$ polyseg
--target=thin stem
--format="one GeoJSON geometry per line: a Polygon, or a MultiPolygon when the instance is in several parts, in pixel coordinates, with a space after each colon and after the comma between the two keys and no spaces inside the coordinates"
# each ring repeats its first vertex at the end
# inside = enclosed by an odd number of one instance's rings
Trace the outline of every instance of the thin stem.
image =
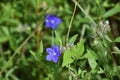
{"type": "Polygon", "coordinates": [[[54,44],[54,30],[52,30],[52,47],[54,44]]]}
{"type": "Polygon", "coordinates": [[[82,8],[80,4],[77,4],[79,3],[75,0],[72,0],[81,10],[90,20],[94,25],[94,26],[98,26],[97,25],[93,19],[88,15],[90,14],[86,14],[88,13],[82,8]]]}
{"type": "Polygon", "coordinates": [[[85,24],[82,28],[81,37],[80,36],[80,41],[83,40],[84,34],[85,34],[86,26],[85,24]]]}
{"type": "Polygon", "coordinates": [[[37,31],[36,29],[36,50],[38,50],[40,46],[39,47],[40,41],[40,34],[41,30],[39,26],[39,21],[37,21],[36,25],[37,23],[36,27],[37,31]]]}
{"type": "Polygon", "coordinates": [[[114,57],[111,53],[110,51],[109,55],[111,56],[112,60],[115,65],[116,67],[117,65],[117,63],[114,57]]]}
{"type": "Polygon", "coordinates": [[[75,74],[70,68],[70,63],[68,66],[68,71],[70,75],[71,77],[72,75],[73,80],[79,80],[77,79],[77,75],[75,75],[75,74]]]}
{"type": "Polygon", "coordinates": [[[68,47],[68,41],[70,32],[72,25],[71,27],[73,20],[76,10],[76,3],[74,9],[74,10],[72,15],[70,23],[68,29],[68,31],[66,39],[66,47],[68,47]]]}
{"type": "MultiPolygon", "coordinates": [[[[36,28],[37,28],[36,35],[36,50],[38,50],[40,46],[39,47],[40,41],[40,30],[41,32],[39,25],[40,24],[38,20],[37,22],[36,25],[37,23],[36,28]]],[[[36,15],[38,19],[40,15],[39,7],[40,3],[39,0],[36,0],[36,4],[37,2],[36,6],[35,11],[36,9],[36,15]]]]}

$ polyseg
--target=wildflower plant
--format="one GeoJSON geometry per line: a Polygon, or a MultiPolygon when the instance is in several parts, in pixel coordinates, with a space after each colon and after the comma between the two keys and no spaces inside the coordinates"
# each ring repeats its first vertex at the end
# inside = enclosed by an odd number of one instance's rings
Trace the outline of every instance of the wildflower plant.
{"type": "Polygon", "coordinates": [[[110,24],[115,24],[120,21],[118,12],[120,12],[120,7],[119,3],[112,3],[108,0],[83,0],[79,2],[79,0],[71,0],[71,2],[68,0],[53,0],[55,1],[47,0],[29,0],[31,1],[23,0],[20,1],[14,0],[11,2],[9,1],[1,0],[0,7],[1,7],[0,34],[0,65],[1,63],[0,70],[0,80],[120,80],[120,47],[115,44],[120,43],[120,36],[115,39],[113,37],[111,26],[110,24]],[[20,23],[21,26],[16,28],[20,23]],[[52,35],[49,33],[52,32],[52,35]],[[29,72],[29,77],[28,75],[29,72]]]}
{"type": "Polygon", "coordinates": [[[52,32],[52,48],[47,48],[46,51],[48,54],[46,57],[46,60],[50,61],[54,61],[52,62],[57,63],[61,53],[60,50],[57,45],[54,45],[54,29],[55,31],[58,26],[62,21],[62,20],[55,15],[52,15],[48,14],[45,19],[45,26],[48,28],[52,28],[53,29],[52,32]]]}

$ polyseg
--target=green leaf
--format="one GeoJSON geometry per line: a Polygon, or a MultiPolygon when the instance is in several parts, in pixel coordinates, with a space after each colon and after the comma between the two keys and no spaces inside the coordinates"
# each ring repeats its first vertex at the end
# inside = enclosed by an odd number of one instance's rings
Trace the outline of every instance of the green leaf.
{"type": "Polygon", "coordinates": [[[84,41],[80,41],[77,45],[76,55],[75,53],[76,58],[79,58],[83,55],[84,51],[84,41]]]}
{"type": "Polygon", "coordinates": [[[87,53],[81,58],[87,58],[90,66],[92,69],[95,69],[97,65],[96,59],[97,60],[98,59],[97,56],[94,51],[90,50],[87,50],[87,53]]]}
{"type": "Polygon", "coordinates": [[[83,58],[87,58],[88,59],[89,58],[98,59],[97,56],[94,51],[90,50],[87,50],[87,52],[83,57],[83,58]]]}
{"type": "Polygon", "coordinates": [[[31,50],[29,51],[34,58],[34,59],[38,61],[38,59],[36,55],[36,53],[31,50]]]}
{"type": "Polygon", "coordinates": [[[8,70],[5,76],[6,78],[10,76],[18,67],[14,66],[16,67],[12,67],[9,71],[8,70]]]}
{"type": "Polygon", "coordinates": [[[12,74],[10,76],[12,80],[20,80],[16,75],[12,74]]]}
{"type": "Polygon", "coordinates": [[[66,50],[64,53],[63,58],[62,67],[66,66],[67,65],[72,63],[73,61],[72,57],[73,53],[69,50],[66,50]]]}
{"type": "Polygon", "coordinates": [[[36,8],[36,1],[32,0],[31,1],[31,3],[34,8],[35,10],[36,8]]]}
{"type": "Polygon", "coordinates": [[[63,59],[62,67],[67,66],[67,65],[72,63],[75,59],[79,59],[83,54],[84,50],[84,41],[79,42],[77,45],[72,46],[70,49],[69,49],[64,52],[63,59]]]}
{"type": "Polygon", "coordinates": [[[101,68],[98,69],[100,70],[96,73],[101,74],[105,73],[103,72],[105,71],[101,68]]]}
{"type": "Polygon", "coordinates": [[[58,43],[62,44],[62,41],[60,36],[55,30],[55,38],[58,43]]]}
{"type": "Polygon", "coordinates": [[[21,60],[23,64],[23,65],[28,66],[29,64],[29,63],[26,58],[25,55],[22,55],[21,60]]]}
{"type": "Polygon", "coordinates": [[[69,42],[70,46],[72,43],[73,45],[78,35],[77,33],[76,35],[75,35],[71,38],[70,38],[69,42]]]}
{"type": "Polygon", "coordinates": [[[115,39],[114,42],[120,42],[120,37],[119,37],[115,39]]]}
{"type": "Polygon", "coordinates": [[[0,43],[3,43],[9,40],[9,37],[5,35],[0,35],[0,43]]]}
{"type": "Polygon", "coordinates": [[[96,60],[93,58],[88,58],[88,61],[91,68],[94,69],[96,68],[97,64],[96,60]]]}
{"type": "Polygon", "coordinates": [[[77,59],[81,58],[82,54],[83,56],[84,50],[84,41],[79,41],[81,42],[77,43],[77,45],[72,46],[71,51],[72,49],[73,57],[77,59]]]}
{"type": "Polygon", "coordinates": [[[7,27],[6,26],[2,26],[1,29],[5,35],[9,36],[9,31],[7,27]]]}
{"type": "Polygon", "coordinates": [[[43,53],[43,42],[41,40],[39,51],[38,49],[38,53],[43,53]]]}
{"type": "Polygon", "coordinates": [[[0,34],[0,43],[3,43],[9,40],[10,38],[9,31],[7,27],[6,26],[2,26],[1,29],[2,32],[0,34]]]}
{"type": "Polygon", "coordinates": [[[110,10],[106,12],[103,16],[104,18],[109,17],[119,12],[120,12],[120,5],[118,5],[116,6],[110,10]]]}

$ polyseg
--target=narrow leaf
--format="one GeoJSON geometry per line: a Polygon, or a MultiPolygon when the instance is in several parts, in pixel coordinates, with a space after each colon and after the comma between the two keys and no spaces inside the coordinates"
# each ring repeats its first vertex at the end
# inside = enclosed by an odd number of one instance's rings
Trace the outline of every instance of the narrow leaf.
{"type": "Polygon", "coordinates": [[[78,34],[74,35],[71,39],[70,37],[69,44],[69,45],[74,44],[74,43],[77,38],[78,34]]]}
{"type": "Polygon", "coordinates": [[[120,12],[120,5],[118,6],[119,5],[116,6],[110,10],[106,12],[103,16],[103,17],[107,18],[105,17],[109,17],[119,12],[120,12]]]}
{"type": "Polygon", "coordinates": [[[8,71],[7,72],[5,76],[6,78],[10,76],[17,68],[16,66],[12,68],[8,71]]]}
{"type": "Polygon", "coordinates": [[[9,31],[7,27],[6,26],[2,26],[1,28],[4,34],[8,36],[9,36],[9,31]]]}
{"type": "Polygon", "coordinates": [[[9,37],[5,35],[0,35],[0,43],[3,43],[9,40],[9,37]]]}
{"type": "Polygon", "coordinates": [[[88,58],[88,61],[91,68],[94,69],[96,68],[97,64],[96,60],[93,58],[88,58]]]}
{"type": "Polygon", "coordinates": [[[79,58],[83,55],[84,51],[84,41],[80,41],[77,45],[77,49],[76,52],[77,50],[76,57],[79,58]]]}
{"type": "Polygon", "coordinates": [[[43,42],[41,40],[39,51],[38,49],[38,53],[43,53],[43,42]]]}
{"type": "Polygon", "coordinates": [[[88,58],[92,58],[96,60],[97,58],[97,56],[94,51],[90,50],[87,50],[87,52],[83,57],[83,58],[87,58],[88,60],[88,58]]]}
{"type": "Polygon", "coordinates": [[[114,42],[120,42],[120,37],[119,37],[115,39],[114,42]]]}
{"type": "Polygon", "coordinates": [[[55,30],[55,35],[56,41],[61,44],[62,44],[62,41],[60,36],[55,30]]]}
{"type": "Polygon", "coordinates": [[[38,59],[36,55],[36,53],[31,50],[29,51],[34,58],[34,59],[38,61],[38,59]]]}

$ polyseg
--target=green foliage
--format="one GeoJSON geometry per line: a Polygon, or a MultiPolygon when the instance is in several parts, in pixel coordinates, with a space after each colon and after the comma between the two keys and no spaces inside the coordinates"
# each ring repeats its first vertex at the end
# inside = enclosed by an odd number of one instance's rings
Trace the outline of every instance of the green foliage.
{"type": "Polygon", "coordinates": [[[1,0],[0,3],[0,80],[120,80],[120,47],[118,46],[120,42],[120,37],[117,37],[114,41],[112,32],[115,33],[119,33],[119,30],[117,31],[113,29],[115,25],[119,25],[120,21],[120,4],[119,0],[62,0],[53,0],[55,1],[49,0],[1,0]],[[61,55],[57,63],[49,62],[51,61],[46,61],[46,48],[51,47],[51,42],[60,47],[61,55]],[[51,34],[52,30],[45,27],[44,22],[45,24],[45,18],[46,14],[54,14],[61,18],[62,22],[54,32],[55,33],[51,34]],[[72,24],[71,23],[71,18],[73,13],[75,2],[76,4],[76,9],[72,24]],[[69,36],[68,42],[66,41],[68,29],[70,24],[71,24],[71,28],[69,36]]]}
{"type": "Polygon", "coordinates": [[[62,67],[67,66],[69,64],[70,64],[75,60],[81,58],[82,54],[83,56],[84,50],[84,41],[79,41],[81,42],[77,43],[77,45],[72,46],[72,47],[64,52],[63,59],[62,67]]]}
{"type": "Polygon", "coordinates": [[[40,47],[37,52],[37,53],[31,50],[29,51],[36,61],[39,61],[39,59],[42,55],[43,51],[43,42],[41,40],[40,47]]]}

